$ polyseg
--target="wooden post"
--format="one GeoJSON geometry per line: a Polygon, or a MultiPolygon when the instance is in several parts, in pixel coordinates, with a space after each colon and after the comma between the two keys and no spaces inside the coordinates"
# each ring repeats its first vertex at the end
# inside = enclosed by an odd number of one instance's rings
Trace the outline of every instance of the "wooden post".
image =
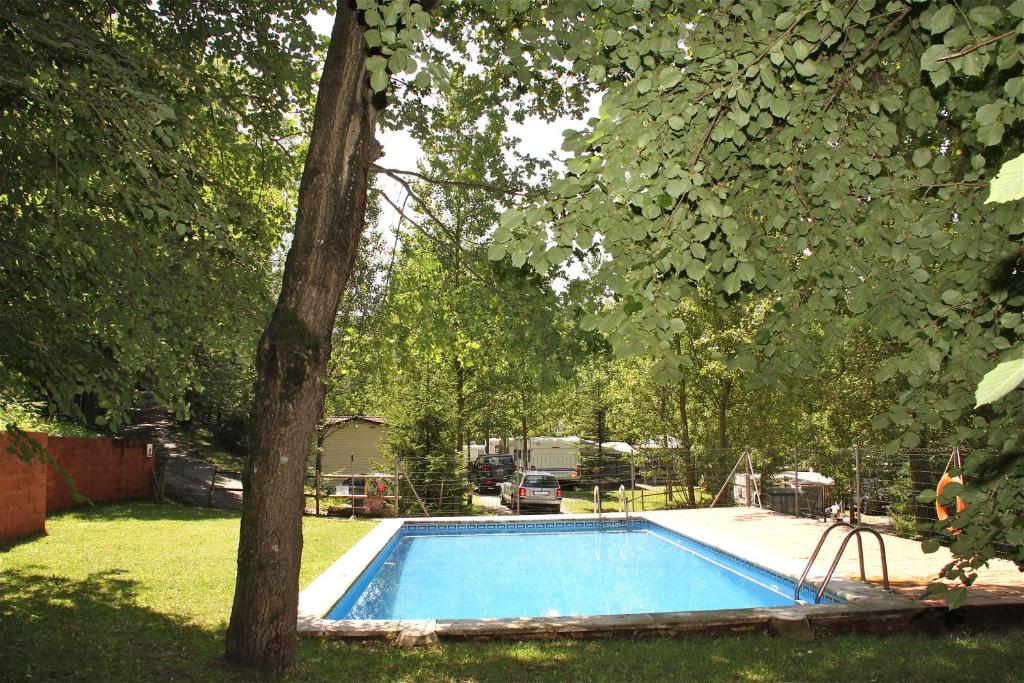
{"type": "Polygon", "coordinates": [[[742,455],[736,462],[730,473],[727,477],[721,488],[709,507],[713,508],[730,483],[740,464],[744,460],[742,455]]]}
{"type": "MultiPolygon", "coordinates": [[[[413,484],[409,478],[403,474],[403,477],[409,486],[411,491],[425,516],[430,517],[429,513],[422,500],[419,496],[413,484]]],[[[396,470],[397,472],[398,466],[396,461],[396,470]]]]}
{"type": "Polygon", "coordinates": [[[322,469],[322,449],[318,447],[315,465],[315,491],[314,495],[315,499],[315,512],[317,516],[320,516],[320,500],[322,469]]]}
{"type": "Polygon", "coordinates": [[[216,478],[218,469],[216,465],[214,465],[212,470],[212,474],[209,491],[207,505],[212,507],[212,500],[216,478]]]}
{"type": "MultiPolygon", "coordinates": [[[[748,470],[750,474],[750,479],[753,485],[754,493],[757,499],[759,508],[763,510],[763,503],[762,498],[757,481],[755,477],[755,472],[750,455],[750,448],[746,447],[744,450],[744,456],[746,459],[748,470]]],[[[748,491],[748,497],[749,495],[749,489],[748,491]]]]}
{"type": "Polygon", "coordinates": [[[399,517],[399,495],[400,483],[397,458],[396,456],[394,467],[394,476],[392,490],[394,496],[393,505],[395,518],[399,517]]]}
{"type": "Polygon", "coordinates": [[[795,516],[800,518],[800,501],[799,478],[799,471],[798,466],[794,463],[795,487],[795,492],[794,496],[795,504],[795,516]]]}

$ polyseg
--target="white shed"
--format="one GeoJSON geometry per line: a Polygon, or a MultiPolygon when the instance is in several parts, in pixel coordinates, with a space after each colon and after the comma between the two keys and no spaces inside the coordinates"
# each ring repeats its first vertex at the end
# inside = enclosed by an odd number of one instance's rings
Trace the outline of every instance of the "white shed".
{"type": "Polygon", "coordinates": [[[366,474],[374,471],[374,465],[379,466],[383,453],[382,449],[386,430],[386,420],[382,417],[356,415],[331,417],[325,419],[321,435],[321,470],[323,476],[366,474]]]}

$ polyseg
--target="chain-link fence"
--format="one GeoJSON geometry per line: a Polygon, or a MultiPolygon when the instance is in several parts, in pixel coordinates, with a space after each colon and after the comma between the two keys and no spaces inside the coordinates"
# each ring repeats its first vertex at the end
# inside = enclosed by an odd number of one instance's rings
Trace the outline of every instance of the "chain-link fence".
{"type": "MultiPolygon", "coordinates": [[[[584,455],[557,472],[560,506],[541,508],[566,513],[594,513],[596,503],[603,511],[676,509],[700,507],[750,506],[795,516],[852,519],[898,535],[918,536],[918,526],[937,520],[936,504],[918,502],[920,492],[935,488],[944,472],[960,466],[971,454],[966,448],[914,449],[891,453],[881,449],[854,447],[830,450],[791,448],[774,454],[750,449],[667,448],[637,451],[632,454],[598,452],[584,455]]],[[[307,513],[407,517],[509,514],[519,511],[512,488],[526,472],[519,459],[509,458],[508,468],[481,472],[460,460],[457,466],[407,468],[400,462],[378,464],[378,471],[355,474],[311,473],[307,480],[307,513]]]]}

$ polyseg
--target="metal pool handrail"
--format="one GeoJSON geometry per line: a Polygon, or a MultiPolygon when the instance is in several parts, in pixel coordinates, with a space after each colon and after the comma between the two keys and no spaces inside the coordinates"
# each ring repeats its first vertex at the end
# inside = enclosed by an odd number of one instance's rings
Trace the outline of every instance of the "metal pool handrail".
{"type": "Polygon", "coordinates": [[[794,590],[794,600],[799,600],[800,592],[815,561],[828,535],[836,528],[843,527],[850,529],[845,536],[835,557],[815,597],[815,604],[819,603],[851,538],[856,537],[858,544],[858,556],[861,581],[866,582],[863,547],[861,535],[865,531],[871,533],[877,538],[880,548],[880,555],[884,590],[890,590],[888,576],[886,555],[882,536],[874,529],[864,526],[855,526],[847,522],[841,521],[832,524],[823,532],[816,547],[812,553],[794,590]]]}
{"type": "Polygon", "coordinates": [[[595,485],[593,492],[593,503],[594,511],[599,514],[599,521],[603,523],[603,512],[601,504],[601,498],[599,486],[595,485]]]}
{"type": "Polygon", "coordinates": [[[627,499],[626,492],[624,485],[620,485],[619,489],[620,499],[620,505],[621,511],[625,513],[627,523],[629,519],[629,512],[627,499]]]}

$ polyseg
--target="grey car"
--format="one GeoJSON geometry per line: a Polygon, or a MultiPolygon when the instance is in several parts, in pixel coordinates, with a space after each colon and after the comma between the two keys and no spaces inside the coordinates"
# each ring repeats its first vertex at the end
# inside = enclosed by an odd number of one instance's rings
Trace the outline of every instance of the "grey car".
{"type": "Polygon", "coordinates": [[[500,502],[514,511],[530,509],[543,509],[549,512],[560,512],[562,492],[559,482],[551,473],[540,471],[521,471],[513,474],[510,480],[500,483],[500,502]]]}

